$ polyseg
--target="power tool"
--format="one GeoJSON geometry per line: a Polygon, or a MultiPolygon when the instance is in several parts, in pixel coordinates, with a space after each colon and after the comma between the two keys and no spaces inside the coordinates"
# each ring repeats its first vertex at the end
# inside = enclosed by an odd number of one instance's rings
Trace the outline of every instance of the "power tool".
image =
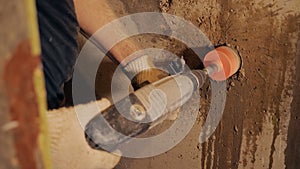
{"type": "Polygon", "coordinates": [[[232,49],[225,46],[221,46],[209,52],[204,58],[203,63],[205,68],[202,70],[194,70],[169,76],[153,83],[147,85],[130,94],[91,119],[85,128],[85,132],[86,140],[92,148],[101,150],[110,151],[117,149],[118,145],[127,141],[145,132],[164,121],[168,115],[184,104],[190,99],[194,92],[200,89],[206,80],[208,75],[213,80],[220,81],[224,81],[237,72],[241,64],[241,60],[238,54],[232,49]]]}

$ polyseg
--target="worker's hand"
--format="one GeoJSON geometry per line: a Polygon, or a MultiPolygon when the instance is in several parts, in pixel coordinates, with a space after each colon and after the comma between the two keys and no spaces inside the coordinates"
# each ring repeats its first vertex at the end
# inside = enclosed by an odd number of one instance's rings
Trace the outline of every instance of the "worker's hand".
{"type": "Polygon", "coordinates": [[[137,58],[136,58],[129,62],[124,66],[124,70],[126,74],[131,80],[132,85],[134,89],[135,90],[136,90],[148,84],[152,83],[170,75],[166,72],[155,67],[150,57],[146,55],[145,55],[137,58]]]}
{"type": "MultiPolygon", "coordinates": [[[[49,131],[51,151],[51,156],[53,163],[53,169],[81,169],[85,168],[102,169],[110,169],[115,167],[119,161],[120,157],[110,153],[103,151],[95,150],[89,147],[89,146],[85,139],[82,125],[84,125],[85,118],[89,119],[99,112],[98,111],[94,112],[93,110],[85,112],[87,114],[74,113],[76,112],[74,108],[63,108],[47,112],[47,118],[49,125],[49,131]],[[81,119],[80,121],[77,119],[81,119]]],[[[85,105],[78,105],[78,109],[85,109],[88,107],[94,107],[95,103],[101,110],[101,111],[110,106],[110,101],[103,99],[94,103],[93,102],[85,105]]]]}
{"type": "MultiPolygon", "coordinates": [[[[128,62],[124,67],[125,72],[127,76],[131,79],[132,87],[133,85],[134,90],[138,90],[138,89],[143,87],[144,86],[157,81],[170,75],[168,72],[159,69],[154,65],[152,60],[149,56],[145,55],[128,62]]],[[[179,69],[183,69],[184,64],[182,60],[179,60],[180,63],[169,64],[176,66],[171,68],[170,68],[173,72],[169,72],[173,74],[178,73],[179,72],[174,72],[175,70],[179,69]]],[[[167,119],[172,121],[176,120],[179,112],[179,107],[177,110],[171,113],[166,117],[167,119]]]]}

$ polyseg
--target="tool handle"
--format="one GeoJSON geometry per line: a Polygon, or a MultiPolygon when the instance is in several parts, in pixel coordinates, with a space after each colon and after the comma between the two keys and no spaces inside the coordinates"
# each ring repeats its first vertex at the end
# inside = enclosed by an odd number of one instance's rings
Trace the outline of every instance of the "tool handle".
{"type": "Polygon", "coordinates": [[[109,151],[115,150],[119,144],[123,143],[133,137],[135,137],[145,132],[150,128],[155,126],[160,123],[166,118],[168,114],[174,111],[187,102],[191,97],[195,90],[198,90],[202,85],[206,78],[205,72],[199,70],[189,74],[170,76],[148,85],[136,91],[100,113],[90,120],[85,129],[85,133],[87,141],[92,148],[109,151]]]}
{"type": "Polygon", "coordinates": [[[92,148],[109,151],[115,150],[119,144],[124,142],[132,137],[134,137],[144,132],[149,128],[150,124],[148,123],[143,123],[137,122],[133,119],[129,119],[130,110],[132,105],[138,105],[144,108],[142,104],[134,94],[130,94],[129,96],[121,100],[114,105],[112,105],[105,110],[101,113],[97,114],[94,118],[92,118],[86,126],[85,130],[85,134],[87,141],[92,148]],[[123,114],[118,113],[122,112],[123,114]]]}

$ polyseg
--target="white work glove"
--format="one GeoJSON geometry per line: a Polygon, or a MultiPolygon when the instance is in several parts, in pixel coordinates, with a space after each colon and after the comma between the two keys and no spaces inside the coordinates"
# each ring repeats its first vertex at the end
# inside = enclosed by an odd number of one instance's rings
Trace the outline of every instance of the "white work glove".
{"type": "MultiPolygon", "coordinates": [[[[53,169],[100,169],[111,169],[115,167],[119,161],[121,157],[103,151],[95,150],[89,147],[88,143],[86,142],[84,134],[84,130],[80,124],[74,109],[73,107],[71,108],[63,108],[47,112],[47,116],[49,127],[50,142],[51,148],[51,153],[53,164],[53,169]]],[[[103,100],[97,101],[97,103],[101,109],[101,111],[110,106],[110,102],[105,99],[101,99],[103,100]]],[[[90,114],[86,117],[93,116],[93,114],[90,114]]],[[[89,106],[87,105],[78,105],[81,106],[89,106]]],[[[88,104],[94,104],[93,102],[88,104]]]]}
{"type": "MultiPolygon", "coordinates": [[[[145,55],[134,59],[126,64],[124,67],[125,74],[131,79],[132,87],[133,85],[134,90],[136,90],[148,84],[152,83],[168,76],[169,76],[169,74],[163,70],[157,69],[153,63],[152,58],[147,55],[145,55]]],[[[179,112],[179,107],[177,110],[171,113],[166,117],[167,119],[172,121],[176,120],[179,112]]]]}
{"type": "Polygon", "coordinates": [[[170,75],[166,72],[155,67],[155,66],[152,61],[151,57],[147,56],[149,55],[146,55],[132,59],[129,63],[128,61],[123,68],[125,73],[131,81],[133,88],[136,90],[148,84],[152,83],[170,75]]]}

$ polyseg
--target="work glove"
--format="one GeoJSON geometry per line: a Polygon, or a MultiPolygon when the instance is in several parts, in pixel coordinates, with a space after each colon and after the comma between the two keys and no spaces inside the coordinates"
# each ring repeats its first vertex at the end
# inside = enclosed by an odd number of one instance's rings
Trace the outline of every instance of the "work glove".
{"type": "MultiPolygon", "coordinates": [[[[167,72],[165,71],[157,68],[154,64],[152,59],[148,55],[144,55],[144,56],[139,57],[132,60],[126,64],[123,68],[123,69],[125,73],[131,81],[132,87],[133,85],[134,90],[137,90],[149,84],[157,81],[170,75],[171,74],[175,74],[180,73],[183,71],[185,63],[183,59],[183,58],[177,60],[173,62],[166,64],[168,65],[164,68],[169,71],[167,72]]],[[[167,119],[172,121],[176,120],[177,117],[179,112],[179,107],[177,110],[173,112],[168,115],[167,119]]]]}
{"type": "Polygon", "coordinates": [[[125,73],[131,81],[132,87],[133,85],[134,90],[138,90],[138,89],[143,87],[144,86],[157,81],[165,77],[169,76],[169,73],[166,72],[157,68],[156,67],[153,63],[152,59],[147,55],[146,55],[139,57],[132,60],[126,64],[123,68],[123,69],[125,73]]]}
{"type": "MultiPolygon", "coordinates": [[[[71,107],[69,108],[61,108],[56,110],[48,111],[47,114],[47,119],[49,126],[49,131],[51,154],[54,169],[81,169],[85,168],[102,169],[112,169],[119,163],[120,157],[110,153],[103,151],[91,149],[85,139],[83,134],[84,128],[80,125],[84,125],[84,119],[90,119],[99,112],[96,110],[87,111],[83,114],[76,114],[75,108],[71,107]],[[77,120],[81,118],[81,121],[77,120]]],[[[106,99],[102,99],[102,100],[88,104],[78,105],[76,109],[86,109],[89,107],[94,107],[95,103],[102,111],[106,108],[110,106],[110,102],[106,99]]]]}

